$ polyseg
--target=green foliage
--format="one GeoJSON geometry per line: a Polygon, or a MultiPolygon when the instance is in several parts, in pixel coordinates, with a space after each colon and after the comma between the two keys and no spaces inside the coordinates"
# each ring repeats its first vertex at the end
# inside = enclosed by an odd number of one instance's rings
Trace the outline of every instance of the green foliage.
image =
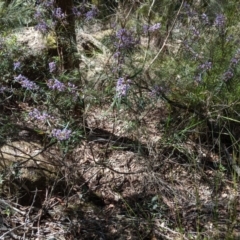
{"type": "Polygon", "coordinates": [[[28,26],[32,24],[32,14],[34,10],[32,4],[26,1],[12,0],[9,4],[5,4],[6,1],[1,0],[3,1],[0,1],[0,32],[13,29],[22,26],[28,26]]]}
{"type": "MultiPolygon", "coordinates": [[[[225,22],[223,28],[216,26],[216,22],[212,21],[211,25],[203,23],[200,16],[199,21],[192,19],[191,26],[187,25],[182,27],[182,43],[179,51],[172,56],[162,56],[153,64],[152,69],[161,80],[159,84],[165,83],[168,88],[167,94],[169,99],[179,105],[178,111],[183,112],[185,119],[189,119],[189,123],[185,121],[184,128],[190,123],[191,115],[194,111],[200,119],[213,119],[221,125],[218,121],[222,118],[227,117],[239,121],[239,115],[237,114],[239,107],[239,69],[239,64],[233,64],[234,58],[238,63],[239,53],[239,48],[236,42],[239,37],[238,35],[239,15],[234,5],[230,3],[227,7],[222,8],[222,13],[225,17],[225,22]],[[208,69],[204,69],[209,61],[213,65],[208,69]],[[226,79],[228,73],[232,76],[226,79]],[[190,111],[185,111],[186,108],[190,111]]],[[[195,11],[194,7],[190,7],[190,11],[195,11]]],[[[215,18],[220,12],[215,13],[215,18]]],[[[232,120],[231,125],[235,125],[232,120]]]]}

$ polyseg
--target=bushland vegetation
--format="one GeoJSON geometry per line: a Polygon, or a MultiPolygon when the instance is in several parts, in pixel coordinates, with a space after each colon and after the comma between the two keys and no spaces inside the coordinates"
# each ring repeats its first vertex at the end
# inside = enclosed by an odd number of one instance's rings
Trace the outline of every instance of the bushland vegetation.
{"type": "Polygon", "coordinates": [[[96,1],[28,0],[1,0],[0,5],[0,200],[0,239],[208,239],[240,239],[240,200],[239,195],[240,157],[239,153],[240,117],[240,41],[240,4],[238,0],[221,1],[147,0],[96,1]],[[38,40],[25,40],[28,34],[18,37],[26,31],[38,40]]]}

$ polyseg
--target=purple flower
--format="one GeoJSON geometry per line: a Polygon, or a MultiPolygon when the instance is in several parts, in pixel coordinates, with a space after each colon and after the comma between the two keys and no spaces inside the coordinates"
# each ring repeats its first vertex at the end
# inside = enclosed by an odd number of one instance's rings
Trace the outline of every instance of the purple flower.
{"type": "Polygon", "coordinates": [[[121,52],[119,51],[118,51],[114,53],[113,56],[116,60],[117,59],[121,56],[121,52]]]}
{"type": "Polygon", "coordinates": [[[47,84],[50,89],[56,90],[60,92],[64,91],[66,87],[65,86],[63,83],[56,79],[49,79],[47,84]]]}
{"type": "Polygon", "coordinates": [[[47,0],[49,1],[44,1],[43,4],[44,7],[47,8],[53,8],[54,6],[55,0],[47,0]]]}
{"type": "Polygon", "coordinates": [[[44,121],[48,119],[49,118],[51,118],[49,114],[48,116],[48,114],[44,112],[45,113],[41,113],[38,109],[35,108],[32,112],[29,112],[29,117],[35,119],[42,121],[44,121]]]}
{"type": "Polygon", "coordinates": [[[154,32],[159,29],[160,29],[161,25],[161,23],[157,23],[151,26],[147,25],[148,24],[143,25],[143,30],[144,34],[147,34],[149,32],[154,32]]]}
{"type": "Polygon", "coordinates": [[[76,17],[80,17],[82,15],[80,11],[79,11],[77,7],[73,7],[72,10],[74,16],[76,17]]]}
{"type": "Polygon", "coordinates": [[[73,96],[73,100],[76,101],[78,96],[79,96],[79,94],[78,89],[76,85],[69,82],[68,85],[68,90],[73,96]]]}
{"type": "Polygon", "coordinates": [[[235,67],[238,63],[240,60],[240,49],[238,49],[235,54],[235,55],[231,60],[230,67],[235,67]]]}
{"type": "Polygon", "coordinates": [[[70,138],[72,132],[71,130],[63,129],[64,130],[57,129],[53,129],[51,133],[51,135],[61,141],[64,140],[66,140],[70,138]]]}
{"type": "Polygon", "coordinates": [[[117,82],[116,88],[116,92],[118,97],[122,97],[126,96],[128,91],[130,87],[131,80],[127,79],[129,80],[125,80],[124,78],[119,78],[117,82]]]}
{"type": "Polygon", "coordinates": [[[3,86],[1,87],[0,88],[0,93],[2,93],[7,90],[8,90],[8,88],[3,86]]]}
{"type": "Polygon", "coordinates": [[[47,24],[43,21],[41,21],[35,26],[35,30],[37,30],[44,34],[48,32],[49,28],[47,24]]]}
{"type": "Polygon", "coordinates": [[[198,37],[200,36],[200,33],[193,25],[190,29],[195,36],[198,37]]]}
{"type": "Polygon", "coordinates": [[[119,65],[118,65],[114,67],[111,68],[113,69],[111,69],[113,73],[116,73],[121,71],[122,69],[122,67],[120,63],[119,65]]]}
{"type": "Polygon", "coordinates": [[[149,25],[145,24],[143,26],[143,33],[146,34],[148,33],[149,29],[149,25]]]}
{"type": "Polygon", "coordinates": [[[56,71],[57,67],[55,62],[50,62],[49,65],[49,69],[50,73],[52,73],[56,71]]]}
{"type": "Polygon", "coordinates": [[[185,3],[184,4],[183,6],[186,11],[186,14],[189,15],[187,16],[191,18],[195,16],[196,15],[197,15],[196,11],[193,10],[189,4],[185,3]]]}
{"type": "Polygon", "coordinates": [[[148,28],[149,33],[150,32],[153,32],[159,29],[160,29],[161,25],[160,23],[157,23],[153,25],[148,28]]]}
{"type": "Polygon", "coordinates": [[[14,90],[14,89],[3,86],[1,87],[0,88],[0,93],[7,92],[13,92],[14,90]]]}
{"type": "Polygon", "coordinates": [[[120,53],[122,52],[118,51],[114,53],[113,56],[117,63],[120,64],[124,64],[125,60],[124,55],[120,53]]]}
{"type": "Polygon", "coordinates": [[[161,96],[162,91],[163,93],[163,88],[157,85],[155,85],[152,89],[151,93],[150,91],[150,96],[155,98],[156,97],[161,96]]]}
{"type": "Polygon", "coordinates": [[[231,66],[236,66],[239,61],[239,59],[235,57],[231,59],[231,66]]]}
{"type": "Polygon", "coordinates": [[[201,18],[203,22],[203,24],[209,24],[209,20],[207,15],[204,13],[201,15],[201,18]]]}
{"type": "Polygon", "coordinates": [[[218,14],[215,19],[215,20],[214,24],[217,28],[222,29],[224,28],[226,23],[226,19],[224,15],[222,14],[218,14]]]}
{"type": "Polygon", "coordinates": [[[19,76],[18,74],[18,76],[14,78],[16,82],[20,83],[22,86],[22,87],[27,89],[28,90],[38,90],[39,88],[39,86],[35,85],[37,84],[31,81],[27,78],[24,76],[20,74],[19,76]]]}
{"type": "Polygon", "coordinates": [[[38,20],[42,20],[42,16],[43,18],[42,13],[38,8],[35,12],[34,17],[34,18],[38,20]]]}
{"type": "Polygon", "coordinates": [[[1,88],[0,86],[0,93],[7,92],[12,92],[15,90],[12,88],[6,87],[2,86],[1,88]]]}
{"type": "Polygon", "coordinates": [[[75,102],[77,99],[79,95],[78,89],[76,85],[69,82],[68,83],[68,93],[69,91],[72,95],[72,100],[75,102]]]}
{"type": "Polygon", "coordinates": [[[184,40],[186,41],[183,41],[184,46],[186,50],[187,51],[192,55],[194,60],[199,59],[200,55],[194,51],[194,49],[189,45],[188,41],[184,40]]]}
{"type": "Polygon", "coordinates": [[[98,9],[94,6],[93,5],[92,9],[85,14],[86,20],[88,21],[96,17],[98,13],[98,9]]]}
{"type": "Polygon", "coordinates": [[[226,82],[232,78],[233,78],[234,74],[233,75],[233,70],[232,69],[228,69],[223,75],[223,77],[222,77],[225,82],[226,82]]]}
{"type": "Polygon", "coordinates": [[[19,69],[21,65],[22,64],[18,61],[19,62],[14,62],[14,71],[17,69],[19,69]]]}
{"type": "Polygon", "coordinates": [[[120,29],[119,29],[116,34],[116,38],[120,41],[116,43],[115,44],[118,49],[130,49],[134,47],[135,45],[139,43],[140,42],[133,37],[133,33],[129,31],[124,28],[120,29]]]}
{"type": "Polygon", "coordinates": [[[206,61],[206,62],[202,64],[197,68],[204,70],[210,70],[212,67],[212,62],[206,61]]]}
{"type": "Polygon", "coordinates": [[[76,85],[69,82],[68,83],[68,89],[71,93],[75,94],[77,91],[77,86],[76,85]]]}
{"type": "Polygon", "coordinates": [[[59,20],[63,20],[66,16],[65,13],[63,13],[61,8],[57,7],[59,8],[54,9],[53,14],[53,16],[59,20]]]}

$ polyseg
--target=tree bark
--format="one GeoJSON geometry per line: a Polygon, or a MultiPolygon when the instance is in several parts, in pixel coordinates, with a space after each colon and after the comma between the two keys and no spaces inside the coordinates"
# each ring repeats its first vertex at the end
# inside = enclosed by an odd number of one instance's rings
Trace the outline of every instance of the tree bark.
{"type": "Polygon", "coordinates": [[[72,12],[73,4],[73,0],[56,0],[56,4],[59,9],[60,7],[62,11],[66,16],[66,17],[61,23],[61,21],[57,23],[56,30],[58,49],[58,51],[61,57],[62,63],[64,70],[69,71],[79,67],[79,61],[76,57],[77,50],[76,43],[75,21],[75,20],[74,16],[72,12]]]}

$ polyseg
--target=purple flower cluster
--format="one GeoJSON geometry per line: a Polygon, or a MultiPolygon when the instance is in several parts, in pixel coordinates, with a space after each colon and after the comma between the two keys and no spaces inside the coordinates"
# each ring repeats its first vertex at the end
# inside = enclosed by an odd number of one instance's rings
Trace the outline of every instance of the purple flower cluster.
{"type": "Polygon", "coordinates": [[[1,88],[0,86],[0,93],[4,93],[2,92],[6,91],[7,88],[2,86],[1,88]]]}
{"type": "Polygon", "coordinates": [[[158,85],[155,85],[152,89],[150,93],[150,96],[154,98],[161,96],[162,91],[163,93],[163,88],[158,85]]]}
{"type": "Polygon", "coordinates": [[[19,76],[18,74],[18,76],[14,78],[14,80],[22,85],[22,87],[27,89],[28,90],[38,90],[39,88],[39,86],[35,85],[37,84],[31,81],[26,77],[20,74],[19,76]]]}
{"type": "Polygon", "coordinates": [[[98,9],[94,6],[93,5],[92,9],[87,12],[86,11],[85,18],[87,21],[91,20],[96,17],[98,13],[98,9]]]}
{"type": "Polygon", "coordinates": [[[193,25],[190,29],[195,37],[199,37],[200,35],[199,29],[198,31],[193,25]]]}
{"type": "Polygon", "coordinates": [[[71,135],[72,131],[71,130],[63,129],[64,130],[58,129],[53,129],[51,133],[51,135],[60,141],[69,139],[71,135]]]}
{"type": "Polygon", "coordinates": [[[79,96],[79,93],[76,85],[69,82],[68,83],[68,90],[72,95],[73,98],[72,98],[74,102],[76,101],[78,96],[79,96]]]}
{"type": "Polygon", "coordinates": [[[184,41],[183,43],[186,50],[187,51],[192,55],[194,60],[196,60],[200,58],[200,56],[196,51],[195,53],[194,49],[190,46],[188,41],[184,41]]]}
{"type": "Polygon", "coordinates": [[[208,61],[204,62],[206,63],[201,64],[198,68],[204,70],[204,71],[209,70],[212,68],[212,62],[208,61]]]}
{"type": "Polygon", "coordinates": [[[82,14],[77,7],[73,7],[72,9],[73,15],[77,18],[81,17],[82,15],[82,14]]]}
{"type": "Polygon", "coordinates": [[[123,78],[119,78],[117,82],[116,89],[117,97],[122,97],[126,96],[128,91],[130,87],[131,80],[130,79],[126,80],[124,79],[126,78],[121,77],[123,78]]]}
{"type": "Polygon", "coordinates": [[[14,62],[14,71],[20,68],[21,64],[18,60],[17,62],[14,62]]]}
{"type": "Polygon", "coordinates": [[[14,92],[14,89],[7,87],[3,86],[1,87],[0,88],[0,93],[7,92],[14,92]]]}
{"type": "Polygon", "coordinates": [[[52,73],[56,71],[57,67],[55,62],[50,62],[49,65],[49,69],[50,73],[52,73]]]}
{"type": "Polygon", "coordinates": [[[68,83],[68,88],[69,92],[73,93],[71,94],[76,94],[77,92],[77,86],[76,85],[69,82],[68,83]]]}
{"type": "Polygon", "coordinates": [[[121,56],[121,52],[119,51],[118,51],[114,53],[113,56],[116,60],[117,59],[121,56]]]}
{"type": "Polygon", "coordinates": [[[2,93],[10,90],[6,87],[2,86],[1,88],[0,86],[0,93],[2,93]]]}
{"type": "Polygon", "coordinates": [[[208,61],[205,62],[198,66],[198,69],[202,71],[199,73],[197,73],[199,74],[195,76],[194,79],[197,83],[200,83],[202,80],[202,74],[211,69],[212,67],[212,62],[208,61]]]}
{"type": "Polygon", "coordinates": [[[66,14],[61,11],[63,10],[59,7],[57,8],[55,8],[52,12],[52,13],[55,18],[59,20],[63,20],[66,16],[66,14]]]}
{"type": "Polygon", "coordinates": [[[161,23],[157,23],[151,26],[145,24],[143,27],[143,31],[145,35],[146,34],[149,32],[154,32],[160,29],[161,27],[161,23]]]}
{"type": "Polygon", "coordinates": [[[186,12],[187,16],[191,18],[197,15],[196,11],[192,9],[190,5],[185,2],[183,6],[186,12]]]}
{"type": "Polygon", "coordinates": [[[157,23],[149,27],[148,31],[153,32],[159,29],[160,29],[161,25],[160,23],[157,23]]]}
{"type": "Polygon", "coordinates": [[[37,109],[35,107],[33,111],[29,113],[29,117],[35,119],[42,121],[45,121],[49,118],[51,118],[51,116],[44,112],[45,113],[42,113],[37,109]]]}
{"type": "MultiPolygon", "coordinates": [[[[67,20],[67,16],[65,12],[59,6],[58,8],[55,0],[45,0],[38,4],[39,5],[36,9],[34,16],[38,23],[36,27],[35,25],[35,29],[40,31],[40,32],[44,34],[48,32],[50,29],[54,29],[54,27],[56,27],[58,22],[62,22],[60,23],[66,25],[68,24],[67,20]],[[46,17],[50,18],[51,20],[52,21],[45,22],[46,17]]],[[[77,18],[81,18],[82,16],[86,20],[88,21],[94,18],[98,14],[98,10],[95,5],[94,7],[92,4],[92,8],[87,7],[89,6],[87,2],[85,1],[81,1],[83,2],[79,5],[72,8],[72,14],[77,18]]]]}
{"type": "Polygon", "coordinates": [[[236,67],[236,66],[240,60],[240,49],[238,49],[235,54],[235,56],[231,59],[230,68],[232,67],[236,67]]]}
{"type": "Polygon", "coordinates": [[[208,17],[204,12],[201,16],[201,17],[203,24],[208,25],[209,23],[209,18],[208,17]]]}
{"type": "Polygon", "coordinates": [[[76,19],[77,18],[85,18],[86,21],[90,21],[91,20],[97,16],[99,12],[96,6],[93,5],[91,9],[89,10],[87,6],[86,7],[86,3],[84,0],[81,5],[77,7],[75,5],[72,9],[72,12],[76,19]]]}
{"type": "Polygon", "coordinates": [[[43,1],[43,6],[46,8],[53,8],[55,3],[55,0],[49,0],[47,1],[43,1]]]}
{"type": "Polygon", "coordinates": [[[49,27],[46,23],[46,21],[45,23],[42,19],[35,27],[35,30],[37,30],[41,32],[42,34],[46,34],[48,32],[49,28],[49,27]]]}
{"type": "Polygon", "coordinates": [[[35,19],[39,22],[38,23],[35,27],[35,30],[37,30],[44,34],[46,34],[49,30],[54,28],[57,24],[58,20],[59,21],[64,24],[67,24],[66,20],[65,22],[66,15],[67,14],[63,13],[62,9],[58,7],[56,9],[55,6],[55,1],[53,0],[49,0],[51,1],[43,1],[41,4],[42,7],[37,8],[34,15],[35,19]],[[48,14],[52,15],[50,17],[51,21],[47,22],[45,20],[46,15],[50,15],[48,14]]]}
{"type": "Polygon", "coordinates": [[[112,70],[113,72],[117,72],[121,70],[122,68],[122,64],[126,63],[125,62],[125,56],[124,51],[127,50],[132,50],[135,46],[135,45],[139,44],[139,40],[136,40],[133,35],[133,32],[130,31],[124,28],[117,30],[115,37],[115,41],[114,44],[116,48],[116,52],[113,55],[116,65],[112,70]]]}
{"type": "Polygon", "coordinates": [[[131,49],[137,44],[139,44],[139,40],[136,40],[134,37],[132,32],[124,28],[120,29],[119,29],[116,34],[116,38],[118,41],[119,42],[115,42],[115,46],[116,46],[118,50],[121,49],[131,49]]]}
{"type": "Polygon", "coordinates": [[[35,13],[34,14],[34,18],[37,20],[41,20],[43,18],[42,11],[40,9],[36,9],[35,13]]]}
{"type": "Polygon", "coordinates": [[[217,28],[222,30],[225,26],[226,22],[226,19],[224,15],[222,14],[218,14],[215,19],[214,24],[215,28],[216,26],[217,28]]]}
{"type": "Polygon", "coordinates": [[[49,79],[47,84],[50,89],[56,90],[60,92],[64,91],[66,88],[64,84],[58,80],[56,79],[49,79]]]}
{"type": "Polygon", "coordinates": [[[228,69],[223,75],[223,77],[222,75],[223,81],[227,82],[231,79],[233,78],[234,74],[232,69],[228,69]]]}
{"type": "Polygon", "coordinates": [[[231,59],[228,70],[225,72],[224,72],[222,77],[225,82],[226,82],[233,78],[234,76],[234,70],[239,62],[240,60],[240,49],[237,49],[237,50],[233,58],[231,59]]]}
{"type": "Polygon", "coordinates": [[[118,66],[120,63],[120,65],[125,63],[124,55],[120,53],[122,52],[118,51],[114,53],[113,56],[116,61],[117,59],[118,66]]]}

